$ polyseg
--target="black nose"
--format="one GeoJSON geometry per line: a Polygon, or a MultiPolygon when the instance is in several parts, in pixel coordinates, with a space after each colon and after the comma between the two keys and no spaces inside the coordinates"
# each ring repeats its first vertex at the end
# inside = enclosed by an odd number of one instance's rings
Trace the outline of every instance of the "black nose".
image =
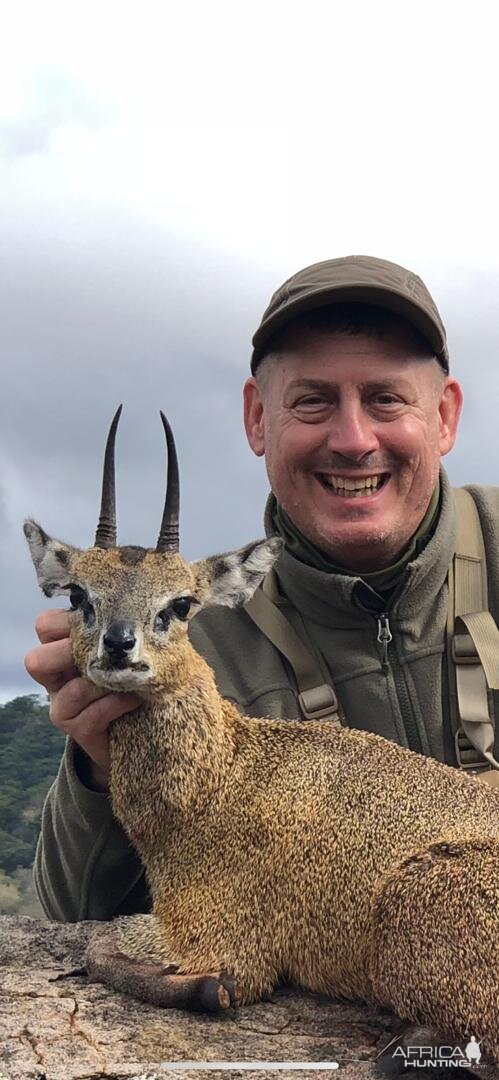
{"type": "Polygon", "coordinates": [[[134,648],[136,641],[133,624],[125,621],[115,621],[110,625],[103,638],[103,643],[106,650],[109,654],[115,657],[123,656],[134,648]]]}

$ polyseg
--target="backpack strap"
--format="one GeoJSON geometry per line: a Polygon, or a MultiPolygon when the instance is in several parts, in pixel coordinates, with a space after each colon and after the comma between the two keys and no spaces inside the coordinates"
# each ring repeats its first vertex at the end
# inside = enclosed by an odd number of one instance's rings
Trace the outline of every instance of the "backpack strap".
{"type": "Polygon", "coordinates": [[[307,639],[304,625],[300,623],[301,635],[296,631],[277,603],[280,598],[274,571],[270,571],[245,606],[248,615],[288,662],[294,674],[298,691],[298,701],[303,719],[329,719],[337,728],[341,726],[340,712],[337,697],[331,681],[326,682],[318,656],[307,639]]]}
{"type": "Polygon", "coordinates": [[[463,488],[453,490],[457,514],[457,531],[456,548],[448,575],[449,597],[446,643],[449,686],[449,705],[458,765],[466,771],[472,771],[495,786],[499,786],[499,763],[494,756],[495,731],[492,706],[489,702],[489,690],[499,689],[499,630],[488,609],[486,562],[483,538],[478,512],[471,494],[463,488]]]}

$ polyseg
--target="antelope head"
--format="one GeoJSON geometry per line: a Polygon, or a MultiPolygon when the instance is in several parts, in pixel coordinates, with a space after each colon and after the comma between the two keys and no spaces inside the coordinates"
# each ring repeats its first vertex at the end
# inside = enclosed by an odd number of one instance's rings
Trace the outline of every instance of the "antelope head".
{"type": "Polygon", "coordinates": [[[167,418],[160,412],[166,438],[168,461],[166,496],[159,536],[155,549],[117,545],[114,452],[116,431],[121,411],[121,405],[113,418],[107,440],[104,459],[101,510],[93,547],[83,550],[50,537],[41,526],[31,520],[24,522],[24,531],[41,588],[46,596],[64,595],[69,597],[71,608],[71,636],[74,659],[79,671],[96,685],[111,691],[135,691],[146,697],[175,686],[181,681],[192,652],[187,635],[189,621],[206,605],[220,604],[233,607],[246,602],[279,555],[283,541],[273,538],[251,544],[239,550],[189,563],[179,555],[179,471],[174,438],[167,418]]]}

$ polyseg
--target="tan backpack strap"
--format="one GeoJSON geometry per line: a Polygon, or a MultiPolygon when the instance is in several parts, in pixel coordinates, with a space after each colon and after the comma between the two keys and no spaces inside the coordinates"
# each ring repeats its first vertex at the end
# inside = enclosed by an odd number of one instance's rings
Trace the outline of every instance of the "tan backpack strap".
{"type": "MultiPolygon", "coordinates": [[[[457,617],[456,630],[464,632],[464,636],[469,637],[484,670],[487,684],[490,690],[499,690],[499,630],[489,611],[481,611],[463,614],[457,617]]],[[[470,646],[470,642],[466,642],[466,652],[470,646]]]]}
{"type": "Polygon", "coordinates": [[[327,719],[341,727],[337,697],[332,685],[324,682],[324,677],[319,664],[310,647],[298,634],[276,602],[278,595],[277,585],[274,572],[270,572],[245,606],[245,610],[257,626],[287,660],[294,674],[298,690],[298,700],[302,714],[305,719],[327,719]]]}
{"type": "MultiPolygon", "coordinates": [[[[499,771],[499,763],[494,756],[495,729],[489,708],[489,689],[499,689],[499,631],[488,608],[485,550],[478,512],[471,494],[463,489],[455,489],[453,493],[456,503],[458,528],[455,552],[449,574],[449,605],[447,625],[447,648],[449,683],[449,701],[458,762],[462,769],[471,770],[490,767],[499,771]]],[[[497,782],[488,772],[484,772],[482,777],[490,782],[497,782]]]]}

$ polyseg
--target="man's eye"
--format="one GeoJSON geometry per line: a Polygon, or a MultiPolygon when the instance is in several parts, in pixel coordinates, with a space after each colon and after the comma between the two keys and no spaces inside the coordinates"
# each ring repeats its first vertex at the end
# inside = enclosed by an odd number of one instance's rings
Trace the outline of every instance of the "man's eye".
{"type": "Polygon", "coordinates": [[[185,619],[189,613],[192,603],[192,599],[188,597],[181,597],[174,600],[171,606],[173,611],[178,618],[185,619]]]}
{"type": "Polygon", "coordinates": [[[323,406],[327,404],[326,398],[316,395],[315,395],[300,399],[296,404],[297,407],[319,407],[323,406]]]}
{"type": "Polygon", "coordinates": [[[325,397],[313,395],[297,400],[293,406],[293,410],[298,417],[306,418],[308,417],[313,418],[317,417],[322,418],[323,414],[330,409],[330,402],[325,397]]]}
{"type": "Polygon", "coordinates": [[[377,395],[374,400],[376,404],[385,405],[391,405],[400,403],[400,399],[394,395],[389,393],[382,393],[377,395]]]}

